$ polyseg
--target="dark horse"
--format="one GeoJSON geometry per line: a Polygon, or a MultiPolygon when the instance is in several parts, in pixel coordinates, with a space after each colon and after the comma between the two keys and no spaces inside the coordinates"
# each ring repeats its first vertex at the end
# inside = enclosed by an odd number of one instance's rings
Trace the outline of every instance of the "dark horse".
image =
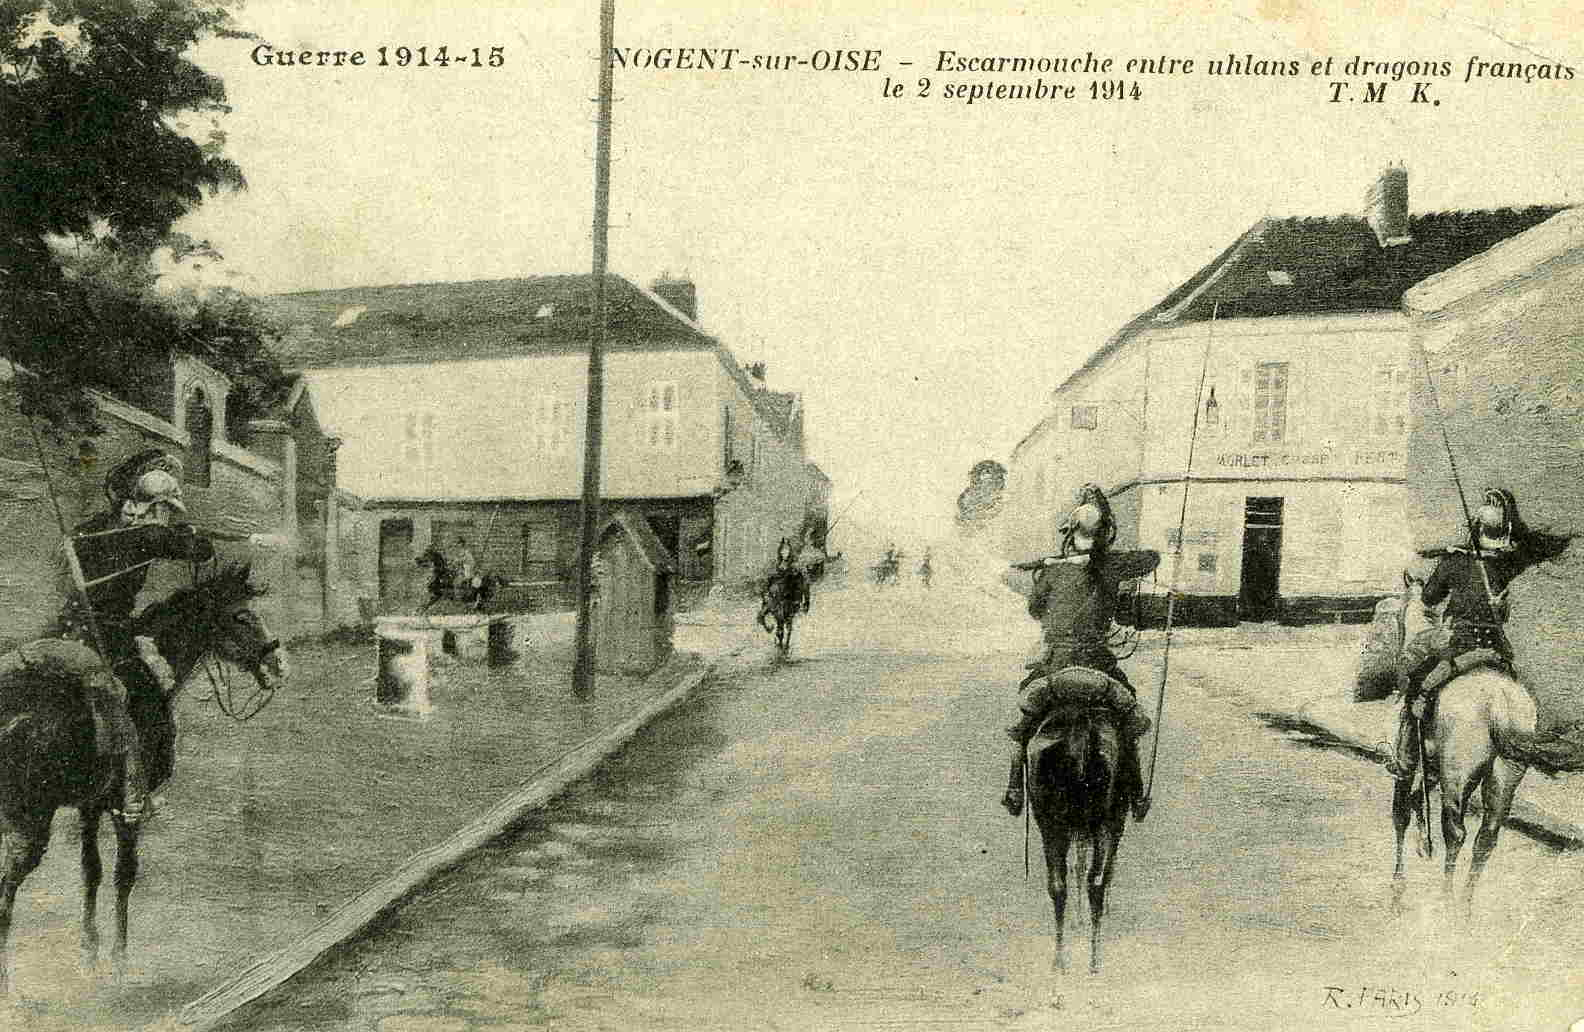
{"type": "Polygon", "coordinates": [[[1118,848],[1124,829],[1129,800],[1118,777],[1123,746],[1116,713],[1104,706],[1081,704],[1061,707],[1048,716],[1029,743],[1027,755],[1028,798],[1032,817],[1040,829],[1047,867],[1047,886],[1054,910],[1056,949],[1053,965],[1063,972],[1067,967],[1064,934],[1069,849],[1074,839],[1079,841],[1080,870],[1087,853],[1086,879],[1091,923],[1090,972],[1098,973],[1101,960],[1099,929],[1118,848]]]}
{"type": "MultiPolygon", "coordinates": [[[[96,917],[97,892],[102,874],[98,842],[99,820],[121,800],[120,778],[97,761],[92,718],[79,681],[45,662],[26,665],[26,645],[20,659],[0,675],[0,994],[10,990],[9,935],[16,894],[23,880],[37,867],[47,849],[53,815],[59,807],[75,806],[80,813],[83,896],[81,945],[87,965],[97,962],[99,939],[96,917]]],[[[146,608],[136,619],[135,634],[150,637],[170,668],[178,688],[206,654],[234,664],[253,675],[261,692],[271,692],[287,677],[286,658],[251,603],[261,592],[250,585],[248,567],[228,567],[205,581],[146,608]]],[[[121,668],[130,698],[129,707],[143,744],[151,789],[172,776],[176,728],[173,711],[175,690],[168,695],[142,665],[121,668]]],[[[118,846],[115,876],[117,894],[115,956],[118,971],[124,965],[128,926],[128,901],[136,877],[139,828],[111,815],[118,846]]]]}
{"type": "Polygon", "coordinates": [[[767,582],[758,621],[765,631],[773,631],[780,654],[785,656],[790,648],[794,620],[797,611],[808,612],[810,603],[808,578],[797,569],[794,559],[795,552],[789,539],[783,538],[779,544],[777,567],[767,582]],[[766,621],[771,618],[776,622],[773,628],[766,621]]]}
{"type": "Polygon", "coordinates": [[[422,608],[426,609],[438,602],[449,597],[452,589],[454,575],[444,554],[436,547],[432,545],[415,559],[416,565],[431,566],[431,577],[428,584],[429,600],[422,608]]]}

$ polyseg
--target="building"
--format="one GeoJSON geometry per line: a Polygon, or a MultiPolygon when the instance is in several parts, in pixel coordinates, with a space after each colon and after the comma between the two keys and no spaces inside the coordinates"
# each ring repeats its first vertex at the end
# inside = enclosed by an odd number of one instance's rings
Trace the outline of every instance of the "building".
{"type": "Polygon", "coordinates": [[[1153,582],[1141,586],[1157,616],[1173,582],[1180,594],[1176,617],[1194,623],[1366,618],[1373,601],[1396,588],[1409,538],[1404,518],[1410,387],[1409,321],[1401,302],[1410,287],[1554,216],[1558,207],[1409,215],[1406,170],[1392,167],[1368,190],[1364,216],[1262,218],[1207,266],[1158,304],[1130,321],[1053,392],[1047,416],[1020,442],[1012,456],[1005,549],[1018,558],[1055,547],[1055,527],[1078,487],[1089,480],[1105,486],[1117,509],[1124,545],[1160,549],[1167,557],[1153,582]],[[1176,561],[1179,521],[1186,541],[1176,561]]]}
{"type": "MultiPolygon", "coordinates": [[[[1485,487],[1512,489],[1526,523],[1561,534],[1584,534],[1584,478],[1580,478],[1580,456],[1584,443],[1584,233],[1584,211],[1573,208],[1418,285],[1405,295],[1414,355],[1415,390],[1409,446],[1407,509],[1412,545],[1417,549],[1459,543],[1464,510],[1449,458],[1450,448],[1470,508],[1477,507],[1485,487]]],[[[1542,725],[1584,721],[1584,563],[1576,540],[1561,559],[1517,578],[1510,587],[1508,633],[1522,680],[1538,699],[1542,725]]]]}
{"type": "MultiPolygon", "coordinates": [[[[501,602],[547,608],[570,607],[574,600],[583,470],[592,276],[566,275],[495,281],[406,285],[305,292],[273,298],[287,331],[278,349],[282,362],[314,385],[325,423],[345,442],[338,456],[340,481],[365,501],[359,521],[358,578],[376,607],[403,609],[416,599],[423,580],[412,559],[432,543],[450,553],[464,537],[484,570],[507,578],[501,602]]],[[[604,367],[601,497],[607,503],[642,513],[679,566],[679,592],[695,597],[712,583],[736,586],[761,574],[782,535],[797,537],[811,493],[800,396],[768,389],[762,363],[748,370],[697,322],[697,292],[689,280],[661,279],[649,290],[613,274],[607,280],[608,318],[604,367]]]]}
{"type": "MultiPolygon", "coordinates": [[[[13,644],[41,635],[58,615],[65,588],[59,565],[60,530],[50,496],[52,485],[68,527],[105,508],[104,476],[123,459],[146,447],[161,447],[184,457],[186,473],[183,495],[192,523],[204,529],[237,535],[268,533],[285,545],[257,550],[239,542],[221,543],[217,549],[226,560],[251,562],[256,579],[270,588],[262,603],[275,633],[288,638],[320,633],[355,620],[355,590],[339,580],[334,537],[324,534],[342,512],[355,509],[360,502],[335,484],[334,442],[319,429],[310,392],[300,381],[286,385],[266,417],[239,424],[228,412],[232,387],[226,376],[193,357],[172,352],[168,361],[147,367],[116,396],[91,391],[103,434],[67,440],[44,438],[48,471],[42,469],[12,383],[18,370],[0,361],[0,495],[7,503],[0,511],[0,566],[8,575],[0,600],[5,639],[13,644]]],[[[182,563],[158,563],[150,570],[142,602],[190,583],[193,571],[182,563]]]]}

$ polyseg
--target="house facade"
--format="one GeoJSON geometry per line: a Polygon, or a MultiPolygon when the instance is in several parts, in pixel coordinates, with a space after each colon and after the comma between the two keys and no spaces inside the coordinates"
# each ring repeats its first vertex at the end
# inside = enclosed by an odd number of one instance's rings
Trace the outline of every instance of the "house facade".
{"type": "MultiPolygon", "coordinates": [[[[365,502],[358,521],[357,578],[376,607],[403,608],[425,597],[414,557],[432,544],[452,554],[464,539],[483,569],[505,578],[511,602],[550,609],[573,605],[584,461],[592,276],[556,276],[517,280],[363,288],[282,295],[274,300],[289,329],[280,347],[282,360],[314,386],[325,422],[344,443],[337,455],[339,481],[365,502]]],[[[761,574],[781,535],[796,535],[804,519],[810,491],[799,397],[767,388],[761,366],[751,372],[693,319],[697,298],[691,282],[662,279],[651,291],[613,274],[607,282],[608,318],[603,370],[601,500],[643,514],[677,562],[684,588],[744,582],[761,574]]]]}
{"type": "Polygon", "coordinates": [[[1178,592],[1177,619],[1197,623],[1363,619],[1374,601],[1396,588],[1409,538],[1405,517],[1411,377],[1410,322],[1401,305],[1411,286],[1547,219],[1557,208],[1408,215],[1406,171],[1390,168],[1368,192],[1365,217],[1262,219],[1216,259],[1156,306],[1135,318],[1053,392],[1047,417],[1015,450],[1009,480],[1011,501],[1006,550],[1019,558],[1055,547],[1055,529],[1080,484],[1093,481],[1108,489],[1120,520],[1120,545],[1159,549],[1165,559],[1152,582],[1141,585],[1147,611],[1158,617],[1173,584],[1178,592]]]}

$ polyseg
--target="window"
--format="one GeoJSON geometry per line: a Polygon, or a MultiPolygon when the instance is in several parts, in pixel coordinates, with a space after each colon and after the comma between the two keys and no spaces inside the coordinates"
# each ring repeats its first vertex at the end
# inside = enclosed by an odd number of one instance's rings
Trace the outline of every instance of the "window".
{"type": "Polygon", "coordinates": [[[677,384],[673,381],[652,382],[646,386],[644,395],[641,430],[645,447],[650,450],[674,451],[676,447],[678,399],[677,384]]]}
{"type": "Polygon", "coordinates": [[[1217,568],[1217,554],[1212,552],[1202,552],[1198,554],[1198,573],[1214,575],[1217,568]]]}
{"type": "Polygon", "coordinates": [[[1096,429],[1098,418],[1098,405],[1080,405],[1071,407],[1070,424],[1072,429],[1096,429]]]}
{"type": "Polygon", "coordinates": [[[1381,437],[1407,433],[1408,390],[1407,372],[1397,365],[1376,365],[1372,371],[1368,433],[1381,437]]]}
{"type": "Polygon", "coordinates": [[[1254,386],[1254,413],[1253,442],[1282,442],[1285,437],[1288,376],[1288,363],[1282,362],[1260,363],[1255,369],[1254,386]]]}
{"type": "Polygon", "coordinates": [[[723,468],[729,475],[734,458],[733,449],[735,428],[732,408],[728,405],[722,408],[723,418],[722,440],[723,444],[723,468]]]}
{"type": "Polygon", "coordinates": [[[536,582],[560,580],[557,527],[552,523],[529,523],[522,526],[521,535],[519,572],[525,580],[536,582]]]}
{"type": "Polygon", "coordinates": [[[213,416],[202,391],[194,389],[189,396],[184,415],[185,428],[189,436],[190,448],[187,478],[190,483],[197,486],[208,486],[211,482],[211,458],[213,427],[213,416]]]}
{"type": "Polygon", "coordinates": [[[571,435],[571,404],[568,400],[551,395],[545,394],[537,397],[534,409],[534,440],[536,452],[543,456],[563,455],[567,453],[571,435]]]}

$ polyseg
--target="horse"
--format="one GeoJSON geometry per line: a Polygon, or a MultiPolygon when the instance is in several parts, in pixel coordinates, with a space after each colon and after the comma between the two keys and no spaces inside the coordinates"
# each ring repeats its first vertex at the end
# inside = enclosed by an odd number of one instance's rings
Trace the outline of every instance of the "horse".
{"type": "Polygon", "coordinates": [[[1067,896],[1068,852],[1074,839],[1079,840],[1079,857],[1088,856],[1087,870],[1082,873],[1087,886],[1091,924],[1089,972],[1098,974],[1101,964],[1100,926],[1130,803],[1121,778],[1122,739],[1117,714],[1101,704],[1063,705],[1048,715],[1029,741],[1026,756],[1028,806],[1041,835],[1047,870],[1047,888],[1054,911],[1056,947],[1053,968],[1067,970],[1064,923],[1067,896]]]}
{"type": "MultiPolygon", "coordinates": [[[[38,866],[48,846],[53,815],[61,806],[79,809],[83,890],[81,946],[85,968],[98,962],[97,894],[102,874],[98,842],[100,819],[109,811],[117,838],[115,963],[118,974],[124,969],[128,932],[128,902],[138,872],[138,828],[114,813],[122,795],[122,776],[97,758],[92,715],[80,679],[44,661],[28,665],[25,645],[15,666],[0,677],[0,995],[10,991],[9,937],[16,895],[24,879],[38,866]]],[[[149,637],[174,676],[169,694],[142,664],[124,666],[130,712],[142,744],[150,789],[158,787],[173,774],[176,732],[173,705],[181,684],[205,656],[212,655],[251,673],[265,702],[287,677],[287,658],[251,602],[263,592],[250,585],[247,566],[231,566],[159,603],[151,604],[134,619],[134,634],[149,637]]]]}
{"type": "MultiPolygon", "coordinates": [[[[1466,836],[1465,818],[1474,790],[1480,789],[1484,813],[1474,841],[1462,903],[1471,913],[1474,890],[1510,813],[1517,788],[1531,765],[1555,770],[1531,748],[1536,738],[1538,716],[1535,700],[1513,676],[1497,666],[1479,665],[1461,668],[1426,701],[1421,727],[1423,771],[1418,795],[1411,777],[1396,780],[1392,802],[1395,849],[1391,906],[1401,912],[1406,886],[1403,849],[1405,833],[1422,800],[1427,816],[1431,791],[1439,786],[1441,794],[1441,830],[1445,849],[1443,895],[1450,904],[1456,900],[1455,871],[1466,836]]],[[[1433,625],[1421,596],[1422,582],[1405,571],[1401,607],[1398,613],[1399,647],[1433,625]]],[[[1431,854],[1431,828],[1426,824],[1420,853],[1427,857],[1431,854]]]]}
{"type": "Polygon", "coordinates": [[[432,572],[428,587],[430,598],[420,609],[425,610],[436,603],[447,598],[451,593],[454,575],[446,558],[439,548],[432,544],[414,560],[418,566],[431,566],[432,572]]]}

